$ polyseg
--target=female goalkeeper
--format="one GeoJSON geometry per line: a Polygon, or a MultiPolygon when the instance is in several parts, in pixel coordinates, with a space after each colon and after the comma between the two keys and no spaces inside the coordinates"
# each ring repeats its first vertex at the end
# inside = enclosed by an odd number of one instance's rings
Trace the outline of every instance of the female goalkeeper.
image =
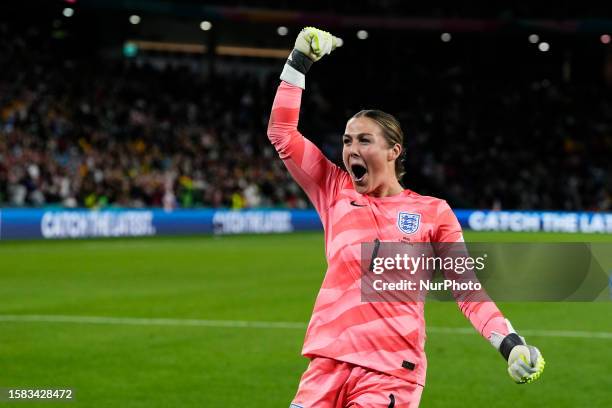
{"type": "MultiPolygon", "coordinates": [[[[462,232],[457,220],[447,203],[440,199],[420,195],[402,187],[398,180],[402,172],[403,133],[395,117],[380,111],[368,110],[359,112],[348,121],[342,138],[344,170],[331,163],[297,128],[302,91],[305,87],[305,74],[313,63],[336,48],[339,39],[324,31],[309,27],[301,31],[280,77],[281,81],[273,104],[268,130],[268,137],[296,182],[303,188],[318,212],[325,230],[327,270],[305,337],[302,354],[311,361],[301,379],[297,393],[291,404],[293,408],[386,407],[417,407],[425,384],[426,360],[424,351],[425,335],[423,302],[362,302],[360,289],[360,244],[366,242],[462,242],[462,232]]],[[[473,325],[508,360],[508,373],[518,383],[530,382],[539,377],[544,367],[544,360],[535,347],[527,346],[523,338],[517,335],[492,301],[471,302],[458,300],[460,309],[473,325]]]]}

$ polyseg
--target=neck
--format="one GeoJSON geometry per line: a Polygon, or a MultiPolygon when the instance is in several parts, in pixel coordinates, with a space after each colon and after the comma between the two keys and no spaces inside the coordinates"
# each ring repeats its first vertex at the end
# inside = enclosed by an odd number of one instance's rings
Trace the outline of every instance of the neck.
{"type": "Polygon", "coordinates": [[[394,196],[400,194],[405,189],[401,185],[397,179],[393,179],[393,181],[389,183],[385,183],[379,186],[367,195],[379,198],[383,197],[394,196]]]}

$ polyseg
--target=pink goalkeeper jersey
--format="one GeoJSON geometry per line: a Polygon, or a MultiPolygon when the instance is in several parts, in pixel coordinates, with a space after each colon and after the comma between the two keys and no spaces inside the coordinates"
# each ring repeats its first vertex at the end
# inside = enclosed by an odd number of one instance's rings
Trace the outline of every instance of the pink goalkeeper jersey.
{"type": "MultiPolygon", "coordinates": [[[[297,129],[302,89],[281,81],[274,101],[268,129],[269,138],[295,180],[304,190],[317,210],[324,227],[328,268],[315,304],[312,316],[306,333],[302,354],[309,358],[320,356],[358,365],[424,385],[426,372],[424,302],[362,302],[360,287],[361,270],[360,258],[361,243],[377,240],[384,242],[399,242],[409,238],[410,242],[455,242],[462,239],[461,227],[447,203],[443,200],[418,194],[406,189],[397,196],[378,198],[360,194],[355,191],[348,173],[329,161],[312,142],[305,138],[297,129]],[[398,228],[398,215],[400,211],[421,214],[417,231],[408,235],[398,228]]],[[[493,302],[460,302],[458,307],[485,338],[489,338],[491,331],[508,334],[504,318],[493,302]]]]}

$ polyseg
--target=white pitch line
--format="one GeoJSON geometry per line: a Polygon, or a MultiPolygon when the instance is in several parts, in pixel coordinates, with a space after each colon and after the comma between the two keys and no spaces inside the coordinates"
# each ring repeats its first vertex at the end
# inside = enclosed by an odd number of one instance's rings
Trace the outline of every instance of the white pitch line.
{"type": "Polygon", "coordinates": [[[66,323],[103,324],[117,325],[166,326],[186,326],[228,328],[253,328],[276,329],[306,329],[306,323],[288,322],[241,321],[235,320],[213,320],[191,319],[151,318],[113,317],[85,316],[53,315],[0,315],[0,322],[33,322],[66,323]]]}
{"type": "MultiPolygon", "coordinates": [[[[181,326],[227,328],[250,328],[273,329],[298,329],[302,330],[306,328],[306,323],[292,322],[252,321],[228,320],[182,319],[164,318],[144,318],[122,317],[82,316],[56,315],[0,315],[0,322],[23,322],[56,323],[97,324],[151,326],[181,326]]],[[[612,339],[612,332],[552,330],[528,330],[521,330],[520,334],[525,336],[600,339],[612,339]]],[[[427,333],[475,334],[475,330],[470,327],[447,327],[427,326],[427,333]]]]}

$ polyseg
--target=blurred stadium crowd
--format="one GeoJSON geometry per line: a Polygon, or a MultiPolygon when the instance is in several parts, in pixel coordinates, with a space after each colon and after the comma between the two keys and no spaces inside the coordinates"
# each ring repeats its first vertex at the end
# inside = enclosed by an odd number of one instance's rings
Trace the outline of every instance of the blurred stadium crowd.
{"type": "MultiPolygon", "coordinates": [[[[52,47],[36,31],[12,32],[7,24],[0,24],[0,159],[0,206],[28,206],[59,205],[69,207],[141,206],[186,207],[282,207],[303,208],[309,205],[304,193],[293,183],[266,139],[267,120],[279,73],[263,75],[219,73],[207,76],[182,67],[157,68],[127,60],[65,59],[51,52],[52,47]]],[[[573,83],[550,79],[525,81],[501,76],[486,80],[470,73],[469,62],[458,68],[452,64],[433,69],[427,61],[419,60],[404,71],[388,77],[384,84],[333,88],[332,63],[321,69],[304,95],[301,129],[334,160],[339,161],[344,122],[361,107],[363,92],[378,92],[386,103],[379,107],[398,116],[405,129],[407,154],[405,185],[419,193],[440,195],[455,206],[481,208],[595,210],[611,210],[610,153],[612,149],[612,103],[609,90],[602,92],[600,81],[573,83]]],[[[363,82],[364,73],[355,72],[344,80],[347,85],[363,82]]]]}
{"type": "Polygon", "coordinates": [[[0,205],[29,206],[52,205],[98,207],[113,205],[132,207],[152,206],[179,207],[207,206],[218,207],[288,206],[305,207],[306,203],[298,187],[292,183],[267,142],[264,119],[270,105],[261,95],[262,87],[253,78],[217,77],[208,80],[182,69],[158,71],[146,66],[141,68],[120,64],[98,64],[94,61],[63,61],[45,53],[46,41],[35,33],[22,37],[5,35],[8,28],[4,25],[1,48],[8,51],[0,56],[3,73],[0,83],[0,205]]]}

